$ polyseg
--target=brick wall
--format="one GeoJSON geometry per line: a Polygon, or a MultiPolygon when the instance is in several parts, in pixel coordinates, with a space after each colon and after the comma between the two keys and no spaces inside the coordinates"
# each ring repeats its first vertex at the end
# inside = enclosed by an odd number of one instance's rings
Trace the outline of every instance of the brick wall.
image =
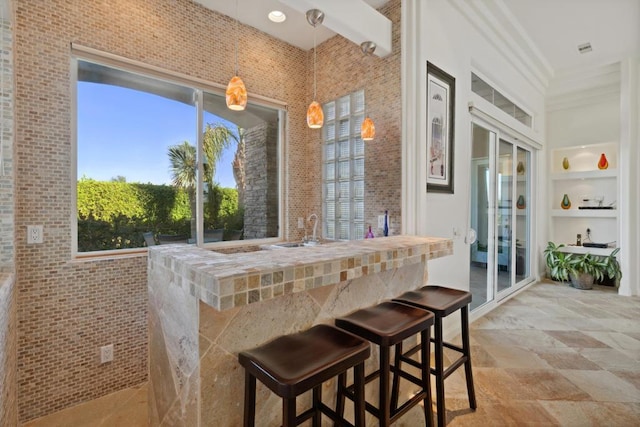
{"type": "MultiPolygon", "coordinates": [[[[71,42],[224,85],[233,74],[233,20],[186,0],[122,0],[100,1],[70,0],[16,0],[15,43],[16,91],[15,126],[15,248],[18,336],[18,393],[19,417],[22,422],[147,380],[147,324],[146,255],[78,261],[71,257],[72,195],[76,188],[72,180],[72,131],[70,49],[71,42]],[[44,224],[44,244],[25,245],[26,225],[44,224]],[[99,365],[99,346],[114,343],[115,362],[99,365]]],[[[337,35],[318,47],[318,101],[325,102],[365,86],[368,110],[376,124],[377,136],[366,148],[366,218],[369,223],[384,209],[389,209],[392,220],[400,218],[400,61],[399,30],[400,0],[393,0],[381,10],[394,20],[394,53],[387,58],[367,58],[372,67],[367,73],[359,47],[337,35]]],[[[287,150],[283,161],[287,166],[285,193],[285,239],[300,239],[305,231],[297,229],[297,217],[307,217],[310,212],[321,212],[321,133],[306,128],[305,113],[312,96],[310,54],[241,24],[239,42],[239,70],[249,92],[288,102],[287,150]]],[[[399,222],[392,222],[392,235],[399,229],[399,222]]]]}
{"type": "Polygon", "coordinates": [[[16,300],[14,268],[14,207],[13,146],[14,127],[13,119],[14,97],[13,74],[13,41],[11,19],[5,15],[5,20],[0,21],[0,71],[2,84],[0,88],[1,100],[0,104],[1,114],[0,130],[1,134],[0,165],[0,426],[17,426],[17,343],[16,300]]]}
{"type": "MultiPolygon", "coordinates": [[[[145,381],[147,372],[147,319],[146,256],[76,261],[71,256],[72,195],[76,186],[71,182],[72,152],[72,133],[70,43],[75,43],[224,85],[233,74],[233,20],[204,8],[188,0],[116,0],[108,1],[60,0],[17,0],[15,28],[16,64],[16,255],[19,329],[18,334],[18,382],[19,418],[24,421],[145,381]],[[44,244],[25,245],[27,224],[44,224],[44,244]],[[113,363],[99,365],[99,347],[113,342],[115,359],[113,363]]],[[[250,28],[240,26],[239,57],[240,73],[250,92],[287,102],[289,106],[291,149],[285,161],[296,166],[288,171],[293,182],[304,179],[306,170],[304,150],[294,141],[306,141],[307,131],[304,120],[307,56],[305,52],[250,28]]],[[[287,204],[296,217],[304,203],[294,188],[287,192],[287,204]]]]}
{"type": "MultiPolygon", "coordinates": [[[[400,234],[401,225],[400,221],[401,205],[401,88],[400,71],[401,55],[400,36],[401,0],[392,0],[378,10],[392,21],[392,53],[383,59],[376,56],[364,57],[358,45],[341,37],[335,37],[318,46],[317,59],[317,83],[318,101],[322,104],[358,90],[364,88],[368,116],[375,122],[376,136],[374,140],[365,143],[365,226],[371,224],[377,237],[382,230],[375,231],[377,227],[377,216],[388,210],[391,221],[390,228],[390,235],[400,234]]],[[[313,132],[307,146],[309,174],[318,177],[322,177],[322,149],[321,132],[313,132]]],[[[308,212],[322,213],[322,192],[319,180],[312,180],[309,200],[310,204],[308,212]]],[[[313,69],[308,70],[311,81],[313,69]]]]}

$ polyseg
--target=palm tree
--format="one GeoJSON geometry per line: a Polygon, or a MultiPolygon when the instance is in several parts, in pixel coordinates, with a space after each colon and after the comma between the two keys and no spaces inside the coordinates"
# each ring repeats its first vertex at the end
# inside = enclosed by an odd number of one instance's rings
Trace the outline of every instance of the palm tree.
{"type": "MultiPolygon", "coordinates": [[[[168,152],[173,185],[186,190],[189,198],[191,211],[191,236],[196,236],[196,201],[197,163],[196,148],[185,140],[182,144],[170,146],[168,152]]],[[[238,141],[237,136],[226,126],[220,124],[212,125],[207,123],[203,137],[203,180],[206,184],[208,189],[208,201],[210,208],[216,203],[212,198],[216,166],[222,155],[224,149],[230,146],[233,140],[238,141]]]]}
{"type": "Polygon", "coordinates": [[[188,194],[191,213],[190,228],[192,237],[196,235],[196,223],[195,219],[196,207],[196,199],[195,195],[197,170],[196,151],[195,147],[185,140],[183,143],[169,147],[168,152],[173,185],[178,188],[183,188],[188,194]]]}

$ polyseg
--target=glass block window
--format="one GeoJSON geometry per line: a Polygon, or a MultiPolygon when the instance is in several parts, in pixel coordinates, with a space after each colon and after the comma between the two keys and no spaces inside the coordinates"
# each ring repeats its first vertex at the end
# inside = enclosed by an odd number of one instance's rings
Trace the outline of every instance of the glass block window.
{"type": "Polygon", "coordinates": [[[323,128],[324,155],[323,162],[323,234],[327,239],[348,240],[363,239],[365,234],[364,213],[364,143],[360,136],[361,123],[364,118],[365,102],[364,91],[362,90],[322,105],[325,115],[325,124],[323,128]]]}

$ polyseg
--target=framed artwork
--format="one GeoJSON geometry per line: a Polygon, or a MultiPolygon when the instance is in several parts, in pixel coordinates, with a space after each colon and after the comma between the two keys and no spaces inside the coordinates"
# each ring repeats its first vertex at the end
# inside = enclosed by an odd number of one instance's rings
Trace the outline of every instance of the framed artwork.
{"type": "Polygon", "coordinates": [[[427,192],[454,193],[454,122],[455,100],[455,78],[429,62],[427,62],[427,158],[427,192]]]}

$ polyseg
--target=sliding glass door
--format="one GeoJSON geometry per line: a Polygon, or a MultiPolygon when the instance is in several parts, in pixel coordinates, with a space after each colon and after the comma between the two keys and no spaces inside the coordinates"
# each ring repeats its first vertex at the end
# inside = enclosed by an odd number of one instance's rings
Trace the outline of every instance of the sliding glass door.
{"type": "Polygon", "coordinates": [[[532,163],[533,154],[530,149],[483,123],[472,123],[472,148],[470,193],[470,226],[475,239],[470,245],[470,286],[473,296],[472,309],[495,299],[499,300],[531,280],[531,247],[532,163]]]}

